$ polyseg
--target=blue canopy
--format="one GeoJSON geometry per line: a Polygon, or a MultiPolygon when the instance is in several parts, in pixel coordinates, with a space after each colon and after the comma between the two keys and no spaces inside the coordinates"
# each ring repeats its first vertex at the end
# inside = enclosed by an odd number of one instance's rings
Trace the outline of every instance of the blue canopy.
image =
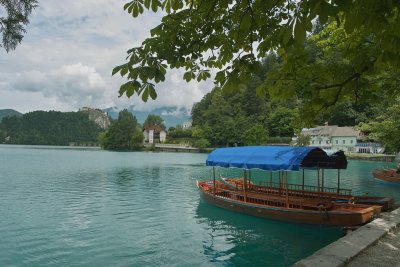
{"type": "Polygon", "coordinates": [[[272,171],[286,170],[297,171],[302,167],[305,168],[313,168],[317,167],[324,168],[333,168],[338,169],[347,167],[347,161],[344,155],[344,153],[330,157],[321,149],[317,147],[301,147],[279,146],[247,146],[245,147],[239,147],[223,148],[217,149],[210,153],[206,161],[207,166],[233,167],[245,169],[258,169],[272,171]],[[340,155],[340,160],[337,159],[340,155]]]}

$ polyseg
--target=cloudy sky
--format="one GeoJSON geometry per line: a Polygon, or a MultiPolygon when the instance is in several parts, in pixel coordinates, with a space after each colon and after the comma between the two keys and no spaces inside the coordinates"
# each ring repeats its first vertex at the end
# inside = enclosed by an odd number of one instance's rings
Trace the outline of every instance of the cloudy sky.
{"type": "Polygon", "coordinates": [[[202,96],[212,88],[212,82],[188,83],[182,80],[182,72],[176,71],[170,71],[166,80],[163,84],[157,85],[158,98],[154,101],[150,100],[144,104],[137,96],[130,99],[125,97],[118,98],[118,92],[119,86],[124,80],[116,76],[111,76],[111,72],[114,67],[123,63],[128,49],[139,45],[149,34],[149,30],[159,24],[161,15],[150,12],[135,19],[123,10],[123,5],[129,0],[71,0],[67,1],[53,0],[39,0],[39,7],[34,10],[22,44],[18,46],[16,50],[6,53],[4,49],[0,47],[0,109],[11,108],[24,113],[35,110],[49,110],[74,111],[83,106],[103,108],[115,106],[122,108],[132,104],[141,110],[150,110],[156,107],[166,106],[191,107],[193,103],[201,100],[202,96]]]}

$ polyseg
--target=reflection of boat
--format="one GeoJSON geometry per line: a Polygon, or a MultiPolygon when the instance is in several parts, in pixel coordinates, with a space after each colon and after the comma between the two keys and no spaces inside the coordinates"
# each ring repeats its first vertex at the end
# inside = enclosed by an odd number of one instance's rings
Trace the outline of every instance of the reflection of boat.
{"type": "Polygon", "coordinates": [[[363,224],[372,220],[381,210],[381,206],[346,203],[336,203],[315,191],[313,197],[307,191],[295,192],[289,188],[288,179],[288,171],[298,171],[300,167],[309,168],[332,168],[337,169],[346,167],[348,162],[341,159],[329,157],[322,149],[314,147],[261,146],[259,147],[241,147],[217,149],[208,156],[206,164],[213,167],[213,180],[196,182],[203,198],[209,203],[227,209],[261,217],[291,222],[341,226],[347,226],[363,224]],[[270,188],[263,186],[258,186],[248,182],[249,173],[251,169],[258,169],[279,172],[280,187],[270,188]],[[244,169],[244,176],[241,188],[236,188],[229,184],[223,183],[215,179],[215,166],[228,167],[234,167],[244,169]]]}
{"type": "Polygon", "coordinates": [[[373,176],[377,179],[382,180],[388,182],[396,183],[400,183],[400,173],[396,173],[396,170],[392,169],[376,169],[378,170],[373,170],[373,176]]]}
{"type": "MultiPolygon", "coordinates": [[[[307,198],[313,198],[318,197],[331,200],[336,202],[347,203],[363,204],[370,205],[377,205],[382,207],[382,211],[388,210],[392,208],[394,204],[394,199],[389,197],[371,196],[368,195],[356,196],[351,195],[351,189],[341,189],[340,194],[335,188],[319,187],[306,185],[294,184],[287,184],[288,188],[288,194],[291,196],[301,196],[307,198]]],[[[252,181],[248,181],[248,189],[252,189],[269,194],[277,193],[280,185],[276,183],[268,182],[263,185],[254,185],[252,181]]],[[[240,190],[243,188],[243,184],[244,178],[228,178],[220,176],[221,181],[226,184],[230,185],[234,188],[240,190]]]]}

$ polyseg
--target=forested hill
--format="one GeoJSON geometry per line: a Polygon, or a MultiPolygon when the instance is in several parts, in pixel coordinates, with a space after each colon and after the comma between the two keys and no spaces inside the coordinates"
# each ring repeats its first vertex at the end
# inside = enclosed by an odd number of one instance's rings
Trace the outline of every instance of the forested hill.
{"type": "Polygon", "coordinates": [[[11,116],[21,116],[23,115],[19,112],[15,110],[11,109],[1,109],[0,112],[0,122],[1,122],[3,118],[11,116]]]}
{"type": "Polygon", "coordinates": [[[67,145],[71,142],[96,142],[98,136],[101,131],[100,127],[89,119],[88,115],[82,112],[69,112],[47,111],[35,111],[33,112],[27,113],[20,117],[15,116],[9,117],[5,117],[0,124],[0,143],[22,144],[41,145],[67,145]]]}

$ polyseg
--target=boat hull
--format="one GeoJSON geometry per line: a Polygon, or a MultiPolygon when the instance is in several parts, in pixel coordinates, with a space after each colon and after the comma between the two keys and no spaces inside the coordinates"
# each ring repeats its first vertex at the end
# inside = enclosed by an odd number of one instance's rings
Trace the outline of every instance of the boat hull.
{"type": "Polygon", "coordinates": [[[377,205],[382,207],[382,211],[386,211],[392,209],[394,206],[394,198],[388,197],[368,196],[355,196],[354,199],[355,197],[354,203],[357,204],[373,205],[377,205]]]}
{"type": "MultiPolygon", "coordinates": [[[[355,204],[373,205],[380,206],[382,211],[386,211],[392,209],[394,206],[394,199],[389,197],[373,196],[366,195],[358,196],[351,196],[353,195],[344,196],[347,198],[343,198],[343,196],[330,193],[320,193],[321,195],[325,194],[327,198],[331,198],[334,202],[341,203],[352,202],[355,204]]],[[[226,178],[221,176],[220,178],[223,183],[233,188],[240,189],[243,187],[243,178],[226,178]]],[[[249,186],[253,186],[253,183],[249,182],[249,186]]],[[[307,195],[305,190],[301,194],[307,195]]],[[[256,187],[261,187],[260,185],[256,187]]],[[[292,189],[288,191],[293,191],[292,189]]],[[[315,192],[310,192],[313,193],[315,192]]]]}
{"type": "Polygon", "coordinates": [[[313,224],[317,225],[338,226],[350,226],[361,225],[373,220],[375,215],[379,214],[380,210],[381,209],[372,207],[365,208],[363,212],[329,211],[323,211],[305,210],[259,205],[237,201],[214,195],[208,192],[204,192],[199,188],[200,193],[202,198],[208,203],[224,209],[264,218],[294,223],[313,224]]]}
{"type": "Polygon", "coordinates": [[[387,182],[396,183],[400,183],[400,174],[398,174],[394,171],[396,170],[375,170],[371,173],[373,173],[373,175],[376,179],[381,180],[387,182]]]}

